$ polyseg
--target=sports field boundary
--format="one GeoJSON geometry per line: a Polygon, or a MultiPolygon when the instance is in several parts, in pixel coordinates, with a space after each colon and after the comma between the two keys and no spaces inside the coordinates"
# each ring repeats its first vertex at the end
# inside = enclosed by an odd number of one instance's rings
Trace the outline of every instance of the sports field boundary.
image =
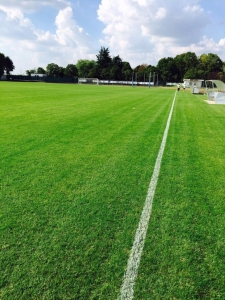
{"type": "Polygon", "coordinates": [[[138,270],[144,245],[148,227],[149,222],[152,210],[152,205],[160,171],[161,163],[165,147],[173,111],[176,98],[177,91],[176,90],[173,100],[169,115],[168,117],[166,126],[161,144],[155,164],[153,173],[150,182],[146,198],[137,230],[136,231],[135,238],[133,244],[128,261],[127,266],[122,285],[120,290],[120,294],[118,300],[132,300],[134,295],[134,287],[136,279],[138,274],[138,270]]]}

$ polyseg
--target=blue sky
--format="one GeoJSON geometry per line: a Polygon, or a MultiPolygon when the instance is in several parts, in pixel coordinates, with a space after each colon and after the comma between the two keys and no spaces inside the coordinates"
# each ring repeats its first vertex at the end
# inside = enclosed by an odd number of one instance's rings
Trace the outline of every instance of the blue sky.
{"type": "Polygon", "coordinates": [[[15,67],[14,74],[25,73],[25,70],[40,67],[46,68],[48,63],[56,63],[60,66],[66,67],[70,63],[76,64],[79,59],[95,59],[101,47],[108,47],[112,56],[120,55],[123,60],[129,62],[134,67],[143,63],[157,65],[158,60],[164,57],[174,57],[178,54],[190,51],[195,52],[198,56],[204,53],[214,53],[219,55],[221,59],[225,62],[225,0],[219,0],[178,0],[76,0],[0,0],[0,21],[2,25],[0,31],[0,51],[13,60],[15,67]]]}

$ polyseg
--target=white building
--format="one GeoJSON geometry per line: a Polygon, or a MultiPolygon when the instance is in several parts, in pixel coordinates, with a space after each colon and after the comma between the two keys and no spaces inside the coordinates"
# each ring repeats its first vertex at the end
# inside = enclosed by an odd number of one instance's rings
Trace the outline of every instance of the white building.
{"type": "Polygon", "coordinates": [[[200,88],[201,88],[204,81],[203,79],[185,79],[183,80],[185,85],[186,85],[186,87],[192,88],[193,93],[197,93],[198,95],[200,88]]]}

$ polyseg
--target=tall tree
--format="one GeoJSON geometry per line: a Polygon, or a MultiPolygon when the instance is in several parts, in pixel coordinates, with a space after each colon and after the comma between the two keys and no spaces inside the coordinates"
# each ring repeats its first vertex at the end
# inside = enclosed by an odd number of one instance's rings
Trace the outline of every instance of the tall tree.
{"type": "Polygon", "coordinates": [[[5,56],[5,70],[7,75],[9,75],[11,71],[13,71],[15,68],[13,63],[11,59],[7,56],[6,58],[5,56]]]}
{"type": "Polygon", "coordinates": [[[5,55],[2,53],[0,53],[0,77],[4,74],[5,64],[4,63],[5,59],[5,55]]]}
{"type": "Polygon", "coordinates": [[[225,73],[225,62],[224,60],[222,67],[223,73],[225,73]]]}
{"type": "Polygon", "coordinates": [[[199,74],[197,68],[190,68],[190,70],[189,68],[185,74],[184,73],[184,78],[189,79],[201,79],[198,77],[202,77],[198,75],[200,75],[200,72],[199,74]]]}
{"type": "Polygon", "coordinates": [[[195,53],[193,52],[188,52],[184,54],[186,55],[184,57],[185,67],[185,71],[186,73],[189,69],[193,68],[197,68],[198,67],[198,63],[199,63],[198,59],[195,53]]]}
{"type": "Polygon", "coordinates": [[[91,70],[91,69],[96,68],[96,62],[93,60],[87,60],[81,59],[77,62],[76,66],[78,70],[78,76],[81,77],[86,77],[86,78],[90,77],[94,78],[92,77],[98,77],[96,76],[90,76],[90,74],[89,74],[91,70]]]}
{"type": "Polygon", "coordinates": [[[11,59],[7,56],[5,57],[6,56],[2,53],[0,53],[0,78],[4,73],[5,71],[8,76],[12,70],[13,71],[15,68],[13,63],[11,59]]]}
{"type": "Polygon", "coordinates": [[[111,62],[110,73],[109,71],[110,75],[110,79],[115,80],[122,80],[122,70],[123,64],[122,60],[119,56],[118,54],[117,56],[113,57],[112,61],[111,62]]]}
{"type": "Polygon", "coordinates": [[[188,53],[184,53],[177,55],[174,59],[174,60],[176,64],[178,73],[177,77],[177,81],[181,81],[185,78],[183,77],[190,78],[189,75],[193,74],[197,74],[197,70],[199,63],[199,61],[195,53],[193,52],[186,52],[188,53]],[[186,73],[190,70],[193,70],[188,73],[186,73]]]}
{"type": "Polygon", "coordinates": [[[108,75],[110,75],[110,79],[113,80],[121,80],[122,78],[122,74],[121,70],[118,65],[117,66],[116,64],[112,66],[110,70],[110,74],[108,75]]]}
{"type": "Polygon", "coordinates": [[[37,74],[37,71],[35,67],[34,69],[28,70],[25,72],[29,75],[30,74],[37,74]]]}
{"type": "Polygon", "coordinates": [[[45,68],[44,70],[42,67],[38,67],[37,70],[37,74],[46,74],[45,68]]]}
{"type": "Polygon", "coordinates": [[[123,62],[122,65],[123,65],[122,68],[122,76],[123,80],[131,80],[132,78],[132,73],[133,71],[131,67],[129,62],[123,62]]]}
{"type": "Polygon", "coordinates": [[[96,62],[95,63],[91,65],[89,69],[88,76],[90,78],[99,78],[99,68],[96,62]]]}
{"type": "Polygon", "coordinates": [[[138,80],[141,81],[148,81],[148,76],[149,72],[148,69],[148,65],[143,63],[144,64],[140,65],[137,71],[138,73],[138,80]]]}
{"type": "Polygon", "coordinates": [[[120,58],[118,54],[117,56],[113,57],[112,62],[111,61],[112,66],[116,66],[120,68],[120,70],[123,66],[123,63],[121,58],[120,58]]]}
{"type": "Polygon", "coordinates": [[[99,74],[100,79],[110,80],[111,79],[110,76],[110,68],[101,68],[99,74]]]}
{"type": "Polygon", "coordinates": [[[110,56],[109,49],[104,47],[101,47],[101,48],[98,55],[96,55],[97,59],[97,63],[100,68],[106,68],[110,67],[110,65],[112,61],[111,57],[110,56]]]}
{"type": "MultiPolygon", "coordinates": [[[[216,73],[223,72],[223,63],[222,61],[217,54],[211,54],[213,53],[205,54],[205,53],[200,56],[199,61],[198,72],[202,74],[202,78],[205,79],[217,79],[216,73]],[[212,74],[210,76],[210,73],[214,73],[212,74]]],[[[218,77],[222,78],[221,75],[218,77]]]]}
{"type": "Polygon", "coordinates": [[[184,75],[186,72],[186,66],[185,57],[185,53],[177,55],[174,59],[178,70],[178,81],[182,81],[184,77],[184,75]]]}
{"type": "Polygon", "coordinates": [[[60,68],[57,64],[53,63],[51,63],[47,65],[46,70],[46,74],[50,77],[59,77],[60,73],[60,68]]]}
{"type": "Polygon", "coordinates": [[[68,64],[65,69],[64,72],[65,76],[71,78],[77,77],[78,75],[78,71],[76,65],[72,64],[68,64]]]}
{"type": "Polygon", "coordinates": [[[164,58],[160,59],[157,65],[157,69],[159,70],[159,76],[163,81],[176,82],[177,80],[178,68],[177,68],[175,60],[171,57],[166,57],[168,58],[164,58]]]}
{"type": "Polygon", "coordinates": [[[59,72],[58,76],[61,78],[65,77],[64,76],[65,68],[61,67],[59,67],[59,72]]]}
{"type": "Polygon", "coordinates": [[[208,56],[208,71],[211,72],[219,72],[223,70],[223,63],[219,56],[216,54],[209,53],[208,56]]]}

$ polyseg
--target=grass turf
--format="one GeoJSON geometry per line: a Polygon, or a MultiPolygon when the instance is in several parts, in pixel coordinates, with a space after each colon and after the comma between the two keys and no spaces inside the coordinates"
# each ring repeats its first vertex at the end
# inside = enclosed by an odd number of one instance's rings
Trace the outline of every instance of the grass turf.
{"type": "Polygon", "coordinates": [[[225,299],[225,257],[224,253],[225,241],[225,221],[224,217],[225,207],[224,197],[225,191],[224,185],[225,179],[225,137],[224,133],[225,123],[225,105],[209,105],[204,102],[205,96],[194,95],[180,92],[177,98],[166,149],[163,159],[162,167],[153,207],[153,211],[136,287],[135,299],[225,299]]]}
{"type": "Polygon", "coordinates": [[[151,94],[148,89],[138,89],[109,87],[21,83],[0,83],[5,91],[2,98],[1,137],[1,203],[2,255],[1,298],[12,299],[19,295],[21,299],[112,299],[117,297],[133,238],[142,208],[149,180],[164,129],[173,93],[164,92],[151,94]]]}
{"type": "MultiPolygon", "coordinates": [[[[174,94],[174,90],[121,87],[65,85],[30,83],[1,83],[1,172],[1,295],[1,299],[117,299],[135,233],[174,94]]],[[[224,106],[210,106],[203,102],[204,97],[180,92],[177,98],[153,207],[153,212],[135,290],[135,299],[216,299],[224,295],[224,222],[222,217],[224,213],[223,197],[224,193],[224,106]]]]}

